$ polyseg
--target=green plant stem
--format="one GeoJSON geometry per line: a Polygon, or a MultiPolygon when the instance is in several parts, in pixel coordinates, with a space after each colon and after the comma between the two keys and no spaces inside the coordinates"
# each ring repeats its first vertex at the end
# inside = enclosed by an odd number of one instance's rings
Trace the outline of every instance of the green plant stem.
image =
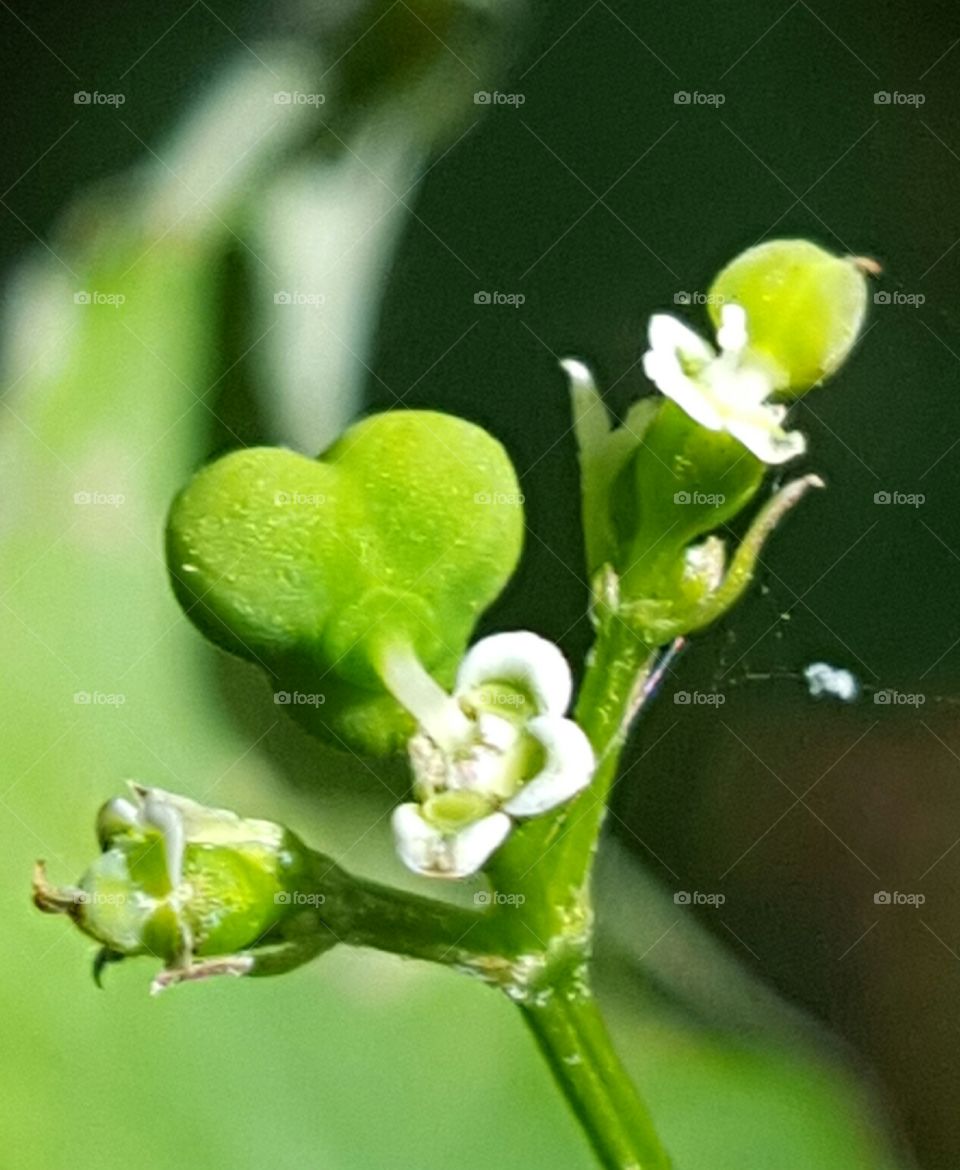
{"type": "Polygon", "coordinates": [[[650,1114],[635,1092],[613,1047],[602,1017],[589,992],[558,991],[522,1006],[523,1015],[568,1102],[581,1124],[601,1164],[608,1170],[668,1170],[670,1161],[656,1133],[650,1114]]]}
{"type": "Polygon", "coordinates": [[[599,766],[589,787],[553,817],[531,822],[497,855],[490,873],[497,888],[527,899],[509,911],[514,921],[505,925],[516,939],[526,932],[528,945],[536,934],[548,956],[539,979],[517,1001],[558,1084],[606,1170],[660,1170],[670,1165],[649,1113],[613,1047],[601,1015],[586,984],[592,925],[590,880],[597,841],[628,730],[644,699],[643,687],[653,668],[657,649],[646,644],[609,608],[604,611],[577,705],[577,719],[592,742],[599,766]]]}
{"type": "Polygon", "coordinates": [[[409,957],[479,970],[499,951],[493,914],[463,908],[437,899],[423,897],[348,874],[321,854],[313,854],[311,861],[313,888],[324,897],[318,917],[338,940],[348,945],[369,947],[409,957]]]}

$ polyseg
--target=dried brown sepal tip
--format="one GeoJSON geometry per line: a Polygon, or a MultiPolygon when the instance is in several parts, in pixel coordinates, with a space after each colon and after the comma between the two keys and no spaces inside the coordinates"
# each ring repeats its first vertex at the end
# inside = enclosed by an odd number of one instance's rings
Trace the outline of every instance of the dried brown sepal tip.
{"type": "Polygon", "coordinates": [[[883,274],[883,266],[875,258],[864,256],[851,256],[850,260],[864,275],[877,278],[883,274]]]}

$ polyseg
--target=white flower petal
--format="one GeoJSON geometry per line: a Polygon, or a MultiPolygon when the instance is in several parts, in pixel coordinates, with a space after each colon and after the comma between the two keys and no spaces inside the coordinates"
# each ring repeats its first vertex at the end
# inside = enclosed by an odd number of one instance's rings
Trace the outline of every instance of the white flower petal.
{"type": "Polygon", "coordinates": [[[497,634],[483,639],[470,648],[460,664],[454,693],[458,695],[497,682],[514,683],[532,696],[538,714],[562,715],[569,705],[572,693],[572,678],[569,666],[560,650],[551,642],[529,631],[515,631],[497,634]]]}
{"type": "Polygon", "coordinates": [[[700,425],[712,431],[723,430],[723,417],[705,386],[689,377],[683,370],[678,361],[648,352],[644,357],[643,364],[646,376],[654,383],[664,396],[672,400],[689,416],[700,425]]]}
{"type": "Polygon", "coordinates": [[[593,776],[595,761],[593,750],[585,734],[573,720],[542,717],[533,718],[524,729],[537,739],[545,750],[546,757],[542,771],[525,783],[518,793],[503,805],[504,811],[514,816],[522,817],[539,815],[566,801],[588,785],[593,776]]]}
{"type": "Polygon", "coordinates": [[[728,353],[740,354],[746,347],[748,342],[746,311],[739,304],[730,303],[722,305],[720,314],[721,322],[717,332],[717,342],[721,350],[728,353]]]}
{"type": "Polygon", "coordinates": [[[800,431],[787,432],[780,427],[775,416],[763,410],[751,412],[743,417],[729,420],[726,428],[730,434],[745,446],[760,460],[771,465],[778,465],[804,453],[806,449],[806,439],[800,431]]]}
{"type": "Polygon", "coordinates": [[[476,873],[506,838],[512,826],[510,818],[501,812],[495,812],[454,833],[444,833],[424,819],[419,805],[411,802],[398,806],[393,812],[392,823],[396,846],[401,860],[413,872],[433,877],[460,878],[476,873]]]}
{"type": "Polygon", "coordinates": [[[676,318],[667,314],[653,314],[648,327],[648,340],[651,351],[658,353],[680,354],[690,362],[709,362],[715,357],[714,349],[696,333],[676,318]]]}
{"type": "Polygon", "coordinates": [[[183,861],[186,844],[186,835],[182,815],[176,805],[165,799],[166,794],[160,789],[145,788],[141,790],[143,794],[140,812],[141,823],[146,827],[155,829],[161,834],[164,850],[168,880],[174,890],[181,884],[183,875],[183,861]]]}

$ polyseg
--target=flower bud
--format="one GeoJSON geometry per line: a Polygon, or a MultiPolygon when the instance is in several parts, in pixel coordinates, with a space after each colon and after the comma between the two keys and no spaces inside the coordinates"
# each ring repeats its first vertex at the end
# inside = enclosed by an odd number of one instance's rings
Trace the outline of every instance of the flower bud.
{"type": "Polygon", "coordinates": [[[273,939],[290,910],[291,892],[301,884],[307,863],[305,847],[293,834],[274,822],[242,818],[227,810],[210,808],[160,789],[131,785],[131,797],[111,799],[98,815],[97,830],[103,852],[75,886],[59,891],[48,884],[40,867],[35,884],[35,900],[42,910],[67,913],[83,931],[102,944],[107,959],[153,954],[173,968],[187,969],[195,956],[228,956],[273,939]]]}
{"type": "Polygon", "coordinates": [[[721,271],[711,287],[707,303],[715,326],[720,327],[723,305],[738,304],[746,311],[749,350],[768,364],[774,386],[781,394],[800,395],[836,370],[847,357],[860,332],[867,307],[867,289],[863,262],[853,257],[839,257],[806,240],[774,240],[747,249],[721,271]]]}

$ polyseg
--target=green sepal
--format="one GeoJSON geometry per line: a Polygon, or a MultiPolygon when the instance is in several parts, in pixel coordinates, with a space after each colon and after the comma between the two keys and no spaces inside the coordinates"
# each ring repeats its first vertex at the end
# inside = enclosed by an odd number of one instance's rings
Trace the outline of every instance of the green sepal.
{"type": "Polygon", "coordinates": [[[731,436],[702,428],[670,400],[661,399],[642,441],[619,474],[612,497],[614,521],[620,535],[619,552],[613,563],[621,578],[621,592],[626,599],[669,599],[684,588],[685,550],[697,538],[729,522],[752,500],[762,482],[766,467],[731,436]]]}

